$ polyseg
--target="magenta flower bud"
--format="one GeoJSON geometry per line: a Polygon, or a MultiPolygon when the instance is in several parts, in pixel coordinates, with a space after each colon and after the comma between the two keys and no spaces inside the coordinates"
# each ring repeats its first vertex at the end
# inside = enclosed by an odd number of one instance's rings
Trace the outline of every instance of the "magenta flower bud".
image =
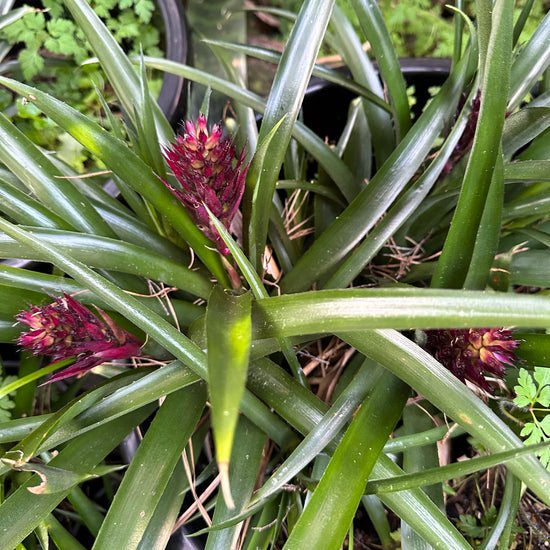
{"type": "Polygon", "coordinates": [[[66,293],[61,297],[56,297],[53,303],[43,306],[30,306],[29,310],[23,310],[16,317],[18,321],[29,326],[30,330],[21,333],[17,343],[35,355],[49,355],[53,363],[75,356],[76,363],[62,370],[49,379],[48,383],[83,373],[107,361],[140,356],[142,343],[134,336],[116,325],[114,321],[104,312],[96,307],[101,319],[66,293]]]}
{"type": "Polygon", "coordinates": [[[225,256],[230,252],[211,222],[205,205],[228,230],[237,211],[244,191],[246,174],[248,166],[243,166],[245,149],[235,163],[235,150],[231,138],[222,138],[222,128],[216,124],[208,132],[205,115],[201,114],[196,125],[190,121],[185,122],[185,135],[176,135],[176,143],[164,149],[164,156],[175,177],[181,185],[182,189],[176,189],[168,183],[164,182],[183,205],[195,223],[206,236],[215,243],[220,253],[225,256]]]}
{"type": "Polygon", "coordinates": [[[514,339],[512,331],[505,329],[483,329],[442,329],[425,331],[427,336],[425,349],[462,381],[468,380],[486,390],[491,392],[483,373],[488,372],[501,378],[505,375],[506,365],[512,365],[519,360],[513,351],[519,346],[520,342],[514,339]]]}

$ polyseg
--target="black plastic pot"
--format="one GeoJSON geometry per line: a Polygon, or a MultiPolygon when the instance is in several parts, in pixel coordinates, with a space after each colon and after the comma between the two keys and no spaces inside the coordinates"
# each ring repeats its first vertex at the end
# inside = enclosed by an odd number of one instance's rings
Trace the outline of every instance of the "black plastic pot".
{"type": "MultiPolygon", "coordinates": [[[[310,82],[303,104],[303,111],[304,123],[318,135],[323,138],[336,139],[341,135],[347,121],[347,104],[357,96],[352,92],[335,84],[319,78],[313,77],[310,82]]],[[[409,58],[399,60],[407,85],[415,87],[416,104],[412,110],[417,117],[421,109],[430,97],[429,87],[442,85],[450,73],[451,63],[450,59],[440,58],[409,58]]]]}
{"type": "MultiPolygon", "coordinates": [[[[160,12],[164,29],[164,40],[165,58],[171,61],[187,63],[190,56],[190,38],[183,0],[155,0],[160,12]]],[[[172,125],[176,126],[184,116],[187,108],[187,91],[184,78],[173,74],[165,73],[158,99],[158,103],[172,125]]],[[[14,8],[28,5],[37,9],[43,9],[42,0],[15,0],[14,8]]],[[[17,61],[9,61],[5,63],[6,68],[17,65],[17,61]]]]}
{"type": "MultiPolygon", "coordinates": [[[[184,63],[188,62],[190,50],[188,29],[184,6],[182,0],[157,0],[164,24],[165,32],[165,57],[169,60],[184,63]]],[[[165,73],[158,101],[159,105],[173,126],[179,124],[185,115],[187,104],[187,91],[184,78],[176,75],[165,73]]]]}

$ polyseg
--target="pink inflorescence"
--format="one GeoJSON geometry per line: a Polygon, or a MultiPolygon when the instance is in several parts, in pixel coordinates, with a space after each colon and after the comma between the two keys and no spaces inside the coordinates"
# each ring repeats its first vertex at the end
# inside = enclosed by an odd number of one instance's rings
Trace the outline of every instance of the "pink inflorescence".
{"type": "Polygon", "coordinates": [[[244,191],[246,174],[248,167],[243,165],[246,150],[242,151],[234,167],[235,150],[231,138],[222,138],[222,128],[215,124],[209,132],[207,128],[205,115],[201,114],[196,125],[191,121],[185,122],[185,135],[177,135],[175,144],[165,148],[164,157],[182,188],[178,190],[165,181],[165,184],[184,206],[195,223],[207,237],[215,243],[220,253],[226,255],[230,252],[215,227],[212,225],[205,204],[212,213],[228,230],[237,211],[244,191]]]}
{"type": "Polygon", "coordinates": [[[518,360],[513,350],[519,346],[520,342],[514,339],[512,331],[500,328],[486,329],[442,329],[426,331],[427,339],[425,349],[462,381],[468,380],[486,390],[491,391],[484,377],[484,373],[488,372],[498,377],[504,377],[506,365],[512,365],[518,360]]]}
{"type": "Polygon", "coordinates": [[[46,355],[51,357],[52,363],[74,357],[75,363],[54,375],[48,382],[59,380],[83,373],[107,361],[118,359],[125,359],[141,355],[141,342],[134,336],[118,326],[105,312],[96,307],[101,319],[66,293],[61,297],[56,297],[54,302],[40,307],[32,305],[28,310],[21,311],[16,317],[18,321],[29,326],[30,330],[22,332],[17,342],[34,355],[46,355]]]}

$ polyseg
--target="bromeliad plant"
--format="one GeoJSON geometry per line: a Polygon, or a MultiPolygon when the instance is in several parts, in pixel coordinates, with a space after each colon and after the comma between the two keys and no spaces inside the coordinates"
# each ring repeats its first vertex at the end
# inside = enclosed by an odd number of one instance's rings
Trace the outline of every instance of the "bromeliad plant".
{"type": "Polygon", "coordinates": [[[384,549],[394,544],[385,509],[401,521],[402,549],[424,542],[438,548],[465,549],[472,547],[445,513],[442,483],[505,463],[505,485],[495,521],[483,547],[508,547],[522,496],[550,506],[550,473],[537,458],[547,443],[525,448],[519,436],[527,412],[512,406],[518,369],[548,368],[550,312],[550,228],[548,218],[550,17],[546,17],[526,43],[516,44],[525,16],[513,24],[513,1],[477,1],[475,25],[456,11],[457,37],[467,28],[468,43],[457,43],[450,76],[417,118],[411,116],[405,82],[381,14],[373,2],[351,0],[365,36],[358,37],[333,0],[305,0],[282,55],[232,44],[211,43],[221,57],[253,55],[278,63],[273,86],[266,101],[246,90],[230,62],[227,80],[159,59],[143,58],[138,72],[83,0],[64,1],[93,46],[126,115],[122,124],[105,106],[111,133],[48,94],[4,77],[0,82],[37,107],[96,155],[112,173],[123,201],[108,195],[97,180],[78,175],[33,145],[6,118],[0,118],[1,257],[36,260],[54,268],[34,271],[4,264],[1,268],[1,339],[49,356],[49,366],[29,372],[34,360],[23,354],[18,380],[2,389],[15,403],[11,420],[0,425],[1,460],[0,548],[48,546],[48,535],[59,548],[82,548],[68,529],[80,523],[94,549],[164,548],[174,527],[204,519],[207,548],[338,549],[347,538],[350,548],[362,507],[384,549]],[[230,138],[204,114],[192,113],[175,136],[146,88],[144,64],[176,73],[229,96],[239,130],[230,138]],[[317,116],[330,119],[335,108],[350,112],[343,132],[331,141],[317,136],[300,121],[300,110],[311,73],[336,82],[358,96],[350,104],[330,105],[317,116]],[[436,443],[451,433],[468,433],[488,455],[453,464],[439,464],[436,443]],[[136,454],[123,474],[104,464],[106,457],[148,418],[148,426],[136,454]],[[113,498],[100,507],[84,490],[92,476],[121,479],[113,498]],[[323,39],[344,58],[350,77],[314,65],[323,39]],[[86,390],[90,367],[105,380],[86,390]],[[378,70],[360,46],[367,39],[378,70]],[[71,505],[70,522],[60,522],[71,505]],[[263,115],[258,133],[255,113],[263,115]]]}

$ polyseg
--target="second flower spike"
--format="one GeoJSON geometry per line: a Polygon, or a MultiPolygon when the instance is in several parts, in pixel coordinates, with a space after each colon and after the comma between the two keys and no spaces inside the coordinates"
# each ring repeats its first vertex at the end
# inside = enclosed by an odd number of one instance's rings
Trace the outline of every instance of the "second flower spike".
{"type": "Polygon", "coordinates": [[[120,327],[103,311],[96,307],[100,317],[67,294],[60,297],[55,297],[54,302],[43,306],[30,306],[28,310],[21,311],[16,317],[19,322],[29,326],[29,330],[22,332],[18,340],[19,345],[35,355],[49,355],[52,363],[73,357],[75,361],[71,366],[61,370],[49,379],[48,383],[82,374],[103,363],[117,359],[126,359],[140,356],[142,343],[134,336],[120,327]]]}

